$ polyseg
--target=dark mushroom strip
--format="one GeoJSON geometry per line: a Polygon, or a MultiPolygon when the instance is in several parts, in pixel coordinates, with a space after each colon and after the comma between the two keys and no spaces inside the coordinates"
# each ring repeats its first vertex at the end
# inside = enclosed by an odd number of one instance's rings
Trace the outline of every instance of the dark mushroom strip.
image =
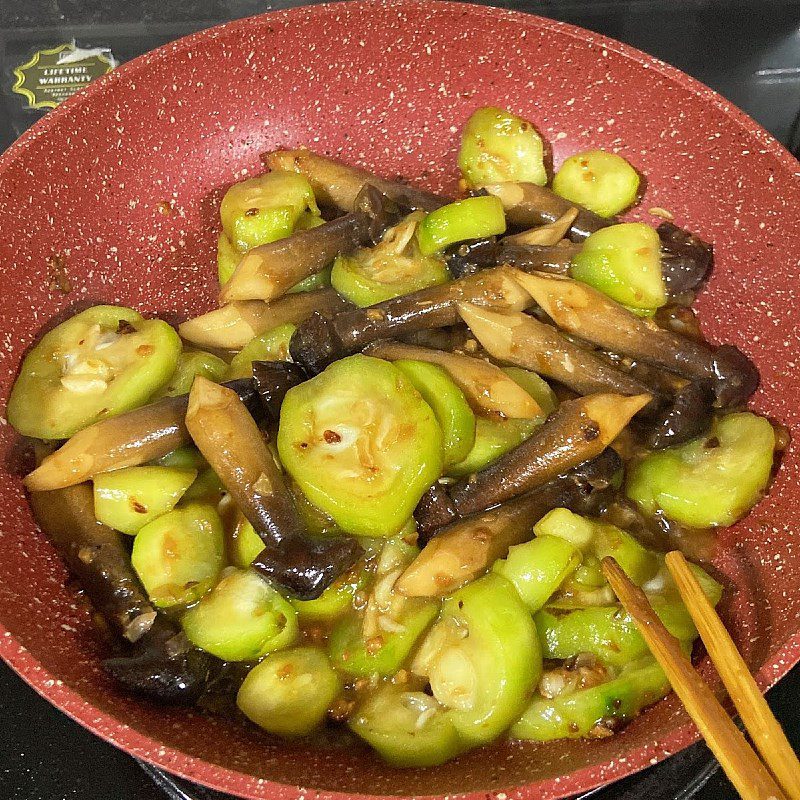
{"type": "Polygon", "coordinates": [[[508,418],[532,418],[543,416],[542,409],[533,397],[497,366],[480,358],[409,345],[393,341],[380,341],[364,349],[365,354],[391,361],[406,359],[422,361],[435,364],[445,369],[464,394],[472,407],[480,413],[508,418]]]}
{"type": "Polygon", "coordinates": [[[445,596],[489,569],[496,559],[507,556],[508,548],[532,538],[533,525],[550,510],[557,507],[566,507],[579,513],[595,513],[605,502],[607,488],[620,463],[612,452],[607,456],[597,459],[530,492],[481,514],[458,521],[437,531],[395,583],[395,589],[406,596],[434,597],[445,596]]]}
{"type": "Polygon", "coordinates": [[[675,296],[696,290],[709,275],[713,261],[713,248],[695,235],[676,226],[670,222],[663,222],[657,229],[662,245],[662,273],[669,296],[675,296]]]}
{"type": "Polygon", "coordinates": [[[256,570],[277,582],[302,599],[317,598],[327,586],[354,563],[361,551],[355,540],[346,537],[315,541],[310,537],[298,514],[288,487],[254,420],[235,392],[198,376],[189,395],[186,425],[196,445],[216,473],[238,507],[261,538],[266,547],[253,563],[256,570]]]}
{"type": "Polygon", "coordinates": [[[614,440],[630,421],[652,398],[649,394],[628,397],[614,394],[597,394],[563,402],[552,416],[526,440],[486,469],[438,490],[436,498],[423,497],[415,513],[418,529],[424,533],[441,524],[444,517],[449,514],[451,521],[474,514],[539,487],[579,465],[596,457],[614,440]]]}
{"type": "Polygon", "coordinates": [[[267,415],[268,419],[277,422],[279,418],[281,405],[286,394],[290,388],[301,383],[307,379],[305,372],[300,366],[291,362],[275,361],[253,361],[252,366],[253,380],[262,406],[267,415]]]}
{"type": "Polygon", "coordinates": [[[456,245],[446,251],[445,256],[448,268],[455,279],[473,274],[481,270],[502,265],[509,265],[524,271],[540,271],[557,274],[567,274],[573,257],[580,251],[581,245],[572,244],[540,245],[514,243],[505,238],[498,241],[491,239],[482,239],[456,245]]]}
{"type": "Polygon", "coordinates": [[[158,613],[150,603],[132,567],[123,534],[97,522],[94,513],[93,494],[90,484],[83,483],[52,491],[31,491],[30,502],[37,523],[56,548],[70,572],[79,582],[87,597],[113,633],[135,647],[131,655],[112,659],[104,664],[111,675],[128,687],[155,700],[171,702],[192,702],[204,688],[211,659],[205,654],[194,651],[171,654],[166,643],[179,633],[179,627],[158,613]]]}
{"type": "Polygon", "coordinates": [[[383,179],[359,168],[353,167],[305,149],[280,150],[262,155],[262,161],[271,169],[297,172],[305,176],[311,185],[317,201],[324,205],[338,208],[346,212],[354,210],[356,198],[365,184],[370,184],[397,203],[411,209],[431,211],[448,203],[449,199],[397,182],[383,179]]]}
{"type": "MultiPolygon", "coordinates": [[[[184,395],[161,400],[126,413],[94,424],[75,434],[59,449],[45,458],[39,466],[23,480],[29,491],[47,491],[78,484],[104,472],[143,464],[161,457],[190,441],[190,437],[185,425],[185,417],[188,405],[188,395],[184,395]]],[[[258,389],[252,380],[244,379],[228,382],[227,386],[259,417],[266,410],[279,409],[280,402],[288,389],[304,380],[303,372],[293,365],[276,362],[268,374],[272,384],[266,385],[267,374],[258,389]],[[270,403],[265,404],[258,398],[269,391],[270,403]]]]}
{"type": "Polygon", "coordinates": [[[649,449],[661,449],[684,443],[705,433],[711,426],[713,418],[713,397],[707,387],[701,383],[690,383],[675,394],[671,400],[645,418],[635,421],[640,441],[649,449]]]}
{"type": "Polygon", "coordinates": [[[552,224],[575,208],[578,212],[569,230],[570,239],[577,242],[582,241],[597,230],[615,224],[618,220],[604,218],[557,195],[550,189],[530,183],[501,183],[482,187],[488,192],[501,200],[509,223],[524,228],[552,224]]]}
{"type": "Polygon", "coordinates": [[[240,350],[250,341],[274,328],[287,323],[298,325],[316,311],[327,314],[335,313],[346,308],[349,304],[331,288],[314,291],[292,293],[269,303],[261,300],[236,301],[181,323],[178,328],[181,338],[199,347],[223,350],[240,350]]]}
{"type": "Polygon", "coordinates": [[[514,277],[525,288],[559,328],[592,343],[666,369],[695,381],[708,381],[712,387],[719,406],[737,405],[745,402],[757,385],[757,372],[749,360],[734,347],[727,345],[715,351],[703,343],[676,335],[634,314],[604,294],[585,284],[563,277],[517,272],[514,277]]]}
{"type": "Polygon", "coordinates": [[[571,207],[556,220],[550,223],[533,227],[519,233],[510,235],[504,238],[507,244],[512,244],[546,246],[555,246],[566,237],[579,214],[578,208],[571,207]]]}
{"type": "Polygon", "coordinates": [[[496,267],[449,283],[431,287],[379,303],[369,307],[342,312],[329,319],[318,313],[298,327],[289,345],[292,359],[313,373],[319,372],[335,360],[360,351],[372,342],[432,328],[448,327],[461,322],[456,306],[458,300],[468,300],[473,303],[513,309],[524,308],[532,302],[530,296],[512,279],[508,268],[496,267]]]}
{"type": "Polygon", "coordinates": [[[459,312],[480,343],[493,358],[508,364],[532,370],[545,377],[559,382],[581,395],[610,391],[626,395],[637,395],[648,392],[650,388],[635,378],[567,339],[555,328],[523,313],[491,309],[468,303],[459,303],[459,312]]]}

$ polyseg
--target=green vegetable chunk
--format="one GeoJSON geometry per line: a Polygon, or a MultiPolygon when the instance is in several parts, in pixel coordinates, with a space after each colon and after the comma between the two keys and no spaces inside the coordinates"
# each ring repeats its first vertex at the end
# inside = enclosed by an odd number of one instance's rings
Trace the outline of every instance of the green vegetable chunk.
{"type": "Polygon", "coordinates": [[[590,235],[585,241],[582,249],[572,260],[571,273],[574,278],[594,287],[618,302],[641,314],[651,314],[666,303],[667,296],[662,274],[660,258],[660,242],[657,232],[649,226],[642,223],[624,223],[604,228],[590,235]]]}
{"type": "Polygon", "coordinates": [[[228,553],[230,562],[235,566],[244,569],[250,566],[252,562],[264,549],[264,544],[260,537],[255,531],[252,525],[241,515],[237,515],[235,522],[230,528],[228,542],[228,553]]]}
{"type": "Polygon", "coordinates": [[[221,285],[224,285],[231,277],[243,255],[243,253],[236,249],[224,232],[219,234],[217,248],[217,266],[218,278],[221,285]]]}
{"type": "Polygon", "coordinates": [[[222,498],[225,490],[219,478],[212,468],[209,467],[200,471],[197,477],[183,496],[183,503],[194,502],[199,502],[216,506],[222,498]]]}
{"type": "Polygon", "coordinates": [[[143,466],[122,469],[96,475],[93,481],[95,516],[100,522],[124,533],[134,535],[145,525],[173,509],[197,476],[196,469],[161,466],[143,466]]]}
{"type": "Polygon", "coordinates": [[[511,583],[496,573],[491,573],[463,587],[445,600],[439,620],[422,643],[412,665],[412,672],[428,678],[433,695],[443,706],[465,745],[474,746],[493,740],[518,718],[541,674],[542,666],[541,653],[535,627],[528,611],[511,583]]]}
{"type": "Polygon", "coordinates": [[[336,362],[316,377],[289,390],[282,404],[277,442],[281,462],[308,499],[332,518],[347,533],[364,536],[392,536],[400,530],[409,518],[421,496],[441,473],[443,461],[443,435],[433,412],[402,372],[387,361],[356,354],[336,362]]]}
{"type": "Polygon", "coordinates": [[[475,442],[475,416],[464,394],[441,366],[425,362],[402,359],[393,362],[395,367],[403,372],[434,412],[444,435],[444,465],[448,466],[462,461],[470,452],[475,442]]]}
{"type": "Polygon", "coordinates": [[[504,233],[506,229],[505,213],[501,201],[492,195],[466,198],[444,206],[428,214],[421,222],[417,231],[419,247],[423,255],[430,255],[444,249],[450,245],[462,241],[487,237],[504,233]]]}
{"type": "Polygon", "coordinates": [[[477,109],[469,119],[463,132],[458,162],[462,175],[467,185],[472,187],[509,181],[528,182],[544,186],[547,182],[547,174],[544,162],[544,141],[530,122],[503,109],[489,106],[477,109]]]}
{"type": "Polygon", "coordinates": [[[215,382],[222,381],[228,370],[228,365],[220,358],[204,351],[187,350],[180,354],[175,370],[167,385],[161,392],[166,396],[175,396],[187,394],[190,390],[195,377],[199,375],[215,382]]]}
{"type": "Polygon", "coordinates": [[[670,519],[694,527],[729,526],[745,515],[760,499],[769,482],[774,457],[775,433],[768,420],[746,411],[723,416],[716,419],[709,434],[680,446],[652,453],[631,468],[626,485],[626,493],[647,515],[662,511],[670,519]]]}
{"type": "Polygon", "coordinates": [[[291,360],[289,353],[289,342],[296,328],[292,323],[286,323],[272,329],[266,333],[251,340],[232,360],[228,371],[227,380],[232,380],[238,378],[250,377],[252,373],[252,361],[274,361],[291,360]]]}
{"type": "Polygon", "coordinates": [[[151,600],[159,609],[187,605],[200,599],[215,583],[224,565],[224,544],[222,523],[215,509],[210,505],[192,504],[159,517],[142,528],[134,540],[131,562],[151,600]]]}
{"type": "Polygon", "coordinates": [[[552,187],[554,192],[569,201],[582,206],[604,217],[611,217],[619,213],[635,202],[640,182],[639,174],[626,160],[619,155],[598,150],[591,150],[568,157],[554,176],[552,187]]]}
{"type": "Polygon", "coordinates": [[[544,608],[534,616],[544,658],[563,660],[585,653],[593,653],[604,665],[621,666],[650,653],[633,620],[620,605],[584,608],[565,612],[544,608]]]}
{"type": "Polygon", "coordinates": [[[565,738],[578,738],[586,736],[598,725],[602,725],[607,729],[635,716],[642,710],[668,694],[671,687],[661,667],[650,657],[631,665],[616,678],[596,686],[563,693],[550,700],[538,694],[509,733],[514,738],[545,742],[565,738]]]}
{"type": "Polygon", "coordinates": [[[272,651],[288,646],[297,638],[298,632],[296,613],[287,599],[268,581],[252,570],[230,568],[216,586],[199,603],[184,614],[181,623],[186,636],[198,647],[226,661],[244,661],[257,659],[272,651]]]}
{"type": "Polygon", "coordinates": [[[466,476],[482,470],[527,439],[541,425],[542,419],[516,419],[494,420],[477,416],[474,445],[465,458],[447,468],[447,474],[454,477],[466,476]]]}
{"type": "Polygon", "coordinates": [[[362,617],[350,616],[342,620],[332,631],[329,638],[329,655],[334,666],[342,672],[352,677],[391,676],[402,667],[420,638],[436,617],[439,607],[437,602],[409,598],[390,631],[381,631],[374,636],[364,637],[362,617]]]}
{"type": "MultiPolygon", "coordinates": [[[[330,287],[331,285],[331,267],[327,267],[321,271],[313,274],[304,279],[288,290],[287,294],[313,291],[330,287]]],[[[319,218],[321,225],[324,221],[319,218]]],[[[299,224],[297,230],[301,230],[299,224]]]]}
{"type": "Polygon", "coordinates": [[[287,738],[307,735],[323,725],[328,708],[342,690],[340,679],[328,662],[324,652],[314,647],[297,647],[269,655],[248,673],[237,694],[237,705],[249,719],[267,731],[287,738]]]}
{"type": "Polygon", "coordinates": [[[376,750],[386,762],[397,767],[427,767],[439,765],[456,756],[463,748],[455,727],[449,716],[435,699],[421,691],[408,691],[399,686],[385,684],[361,703],[348,721],[349,727],[376,750]]]}
{"type": "Polygon", "coordinates": [[[208,464],[194,445],[184,445],[171,452],[154,462],[156,465],[168,467],[175,467],[198,470],[206,466],[208,464]]]}
{"type": "Polygon", "coordinates": [[[580,516],[564,508],[557,508],[547,513],[534,527],[537,536],[550,535],[567,540],[584,553],[589,553],[601,561],[607,555],[615,559],[633,582],[640,585],[654,576],[659,568],[658,556],[641,545],[629,534],[615,526],[580,516]]]}
{"type": "Polygon", "coordinates": [[[25,358],[8,400],[7,420],[20,434],[42,439],[62,439],[95,422],[114,416],[142,405],[166,383],[174,372],[181,347],[179,336],[167,323],[160,320],[146,320],[131,309],[112,306],[95,306],[75,315],[46,334],[25,358]]]}
{"type": "Polygon", "coordinates": [[[559,405],[554,391],[544,379],[534,372],[517,367],[506,367],[502,370],[537,401],[545,417],[550,415],[559,405]]]}
{"type": "Polygon", "coordinates": [[[299,600],[293,597],[291,601],[299,616],[301,622],[328,622],[338,619],[353,608],[354,594],[367,585],[370,575],[370,571],[362,561],[354,567],[351,571],[341,576],[325,589],[320,597],[312,600],[299,600]]]}
{"type": "Polygon", "coordinates": [[[224,232],[235,249],[243,253],[254,247],[265,244],[290,235],[305,210],[318,211],[312,189],[306,178],[295,172],[274,171],[267,174],[237,183],[230,187],[223,198],[220,209],[220,215],[224,232]]]}
{"type": "Polygon", "coordinates": [[[511,582],[517,590],[521,598],[532,614],[542,608],[550,597],[579,565],[581,560],[580,551],[565,539],[549,536],[539,536],[529,542],[511,547],[507,558],[496,562],[493,570],[511,582]]]}
{"type": "Polygon", "coordinates": [[[415,212],[385,234],[382,241],[376,247],[360,249],[350,255],[339,255],[335,260],[331,274],[331,283],[338,293],[356,305],[363,307],[449,281],[450,274],[442,258],[429,254],[423,255],[417,242],[416,230],[424,213],[415,212]]]}

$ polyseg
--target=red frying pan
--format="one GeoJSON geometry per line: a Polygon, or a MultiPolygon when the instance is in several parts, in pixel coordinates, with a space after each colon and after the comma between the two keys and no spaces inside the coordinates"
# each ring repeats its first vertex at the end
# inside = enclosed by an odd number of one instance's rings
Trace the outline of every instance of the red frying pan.
{"type": "MultiPolygon", "coordinates": [[[[763,374],[756,407],[797,432],[800,421],[800,284],[798,280],[800,181],[798,163],[755,123],[693,79],[631,48],[574,27],[526,15],[470,5],[400,1],[333,4],[278,12],[225,25],[178,41],[125,65],[53,111],[0,158],[0,396],[6,398],[22,355],[51,316],[96,301],[123,303],[176,321],[211,307],[215,292],[214,250],[220,189],[260,170],[258,154],[274,147],[305,144],[390,176],[402,173],[435,190],[453,191],[458,131],[474,107],[491,103],[509,108],[535,121],[552,145],[555,162],[589,145],[618,151],[649,177],[646,195],[630,218],[650,220],[649,208],[660,207],[716,245],[716,271],[699,304],[709,337],[734,343],[753,357],[763,374]],[[72,287],[67,295],[50,286],[48,259],[61,256],[72,287]]],[[[195,711],[159,708],[120,694],[99,669],[102,650],[85,606],[47,540],[35,529],[22,489],[16,435],[5,424],[0,427],[0,655],[41,694],[85,726],[130,753],[195,781],[244,797],[277,800],[466,794],[471,798],[561,798],[621,777],[679,751],[698,736],[674,696],[659,704],[612,738],[541,745],[501,744],[475,751],[437,769],[394,771],[363,750],[321,749],[272,741],[259,731],[195,711]]],[[[800,660],[800,490],[797,450],[791,447],[769,495],[745,520],[723,534],[716,565],[729,586],[723,616],[765,689],[800,660]]]]}

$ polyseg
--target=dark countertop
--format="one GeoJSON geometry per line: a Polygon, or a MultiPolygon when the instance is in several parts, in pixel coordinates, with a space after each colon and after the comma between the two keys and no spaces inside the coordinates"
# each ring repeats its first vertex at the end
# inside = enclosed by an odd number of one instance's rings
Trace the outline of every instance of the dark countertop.
{"type": "MultiPolygon", "coordinates": [[[[579,0],[496,0],[491,4],[534,12],[581,25],[626,42],[662,58],[707,83],[743,109],[797,153],[800,142],[800,2],[713,0],[604,0],[586,3],[579,0]]],[[[0,0],[0,150],[6,146],[43,113],[23,110],[20,97],[9,92],[13,68],[25,62],[36,49],[58,45],[75,37],[82,46],[110,46],[118,61],[125,61],[163,43],[218,22],[300,3],[278,2],[267,5],[256,0],[128,0],[114,3],[107,0],[0,0]]],[[[0,694],[4,699],[0,728],[0,800],[164,800],[168,796],[127,756],[93,736],[42,700],[4,665],[0,664],[0,694]]],[[[595,797],[599,800],[654,800],[688,798],[687,787],[708,760],[704,745],[698,745],[682,760],[676,758],[651,773],[625,781],[595,797]]],[[[770,702],[796,746],[800,748],[800,667],[769,694],[770,702]]],[[[725,778],[717,772],[696,796],[700,800],[731,800],[736,796],[725,778]]]]}

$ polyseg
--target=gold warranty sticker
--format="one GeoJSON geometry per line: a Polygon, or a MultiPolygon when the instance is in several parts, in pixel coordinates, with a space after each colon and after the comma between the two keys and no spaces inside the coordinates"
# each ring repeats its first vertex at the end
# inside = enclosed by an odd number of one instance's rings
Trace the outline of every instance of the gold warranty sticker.
{"type": "Polygon", "coordinates": [[[26,98],[28,108],[53,108],[95,79],[106,74],[116,67],[117,63],[108,47],[80,48],[73,41],[50,49],[37,51],[28,62],[14,69],[15,81],[12,90],[26,98]]]}

